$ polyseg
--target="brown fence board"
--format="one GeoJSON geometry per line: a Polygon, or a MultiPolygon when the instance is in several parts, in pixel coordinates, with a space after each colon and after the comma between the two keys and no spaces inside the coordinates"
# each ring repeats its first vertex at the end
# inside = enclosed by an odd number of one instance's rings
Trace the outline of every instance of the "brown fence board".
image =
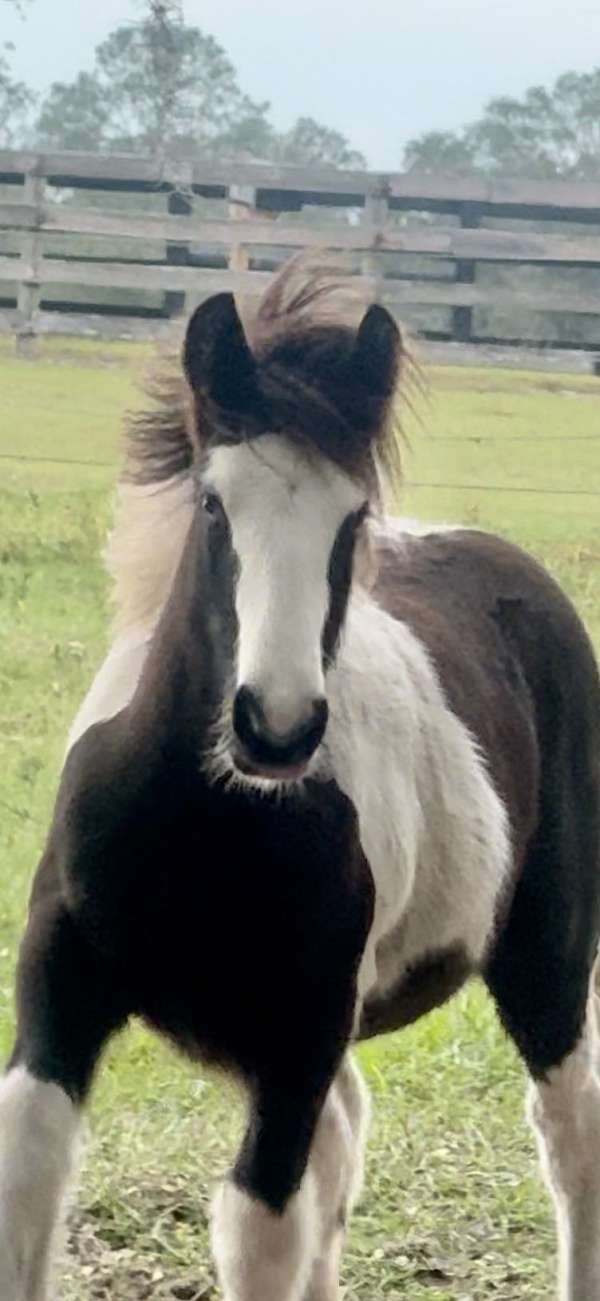
{"type": "Polygon", "coordinates": [[[226,269],[216,271],[173,265],[147,266],[134,263],[124,264],[115,262],[87,263],[53,258],[44,260],[40,268],[40,282],[45,285],[53,284],[80,285],[89,288],[133,288],[150,291],[156,290],[197,291],[201,293],[215,293],[227,290],[234,293],[261,292],[270,280],[269,273],[253,272],[232,272],[226,269]]]}
{"type": "Polygon", "coordinates": [[[42,153],[0,150],[0,174],[5,176],[32,173],[48,177],[68,177],[98,181],[130,181],[134,184],[163,185],[186,185],[227,189],[234,185],[248,185],[259,188],[345,195],[350,194],[361,195],[378,191],[384,182],[380,174],[337,169],[327,167],[279,165],[268,163],[231,163],[197,159],[189,160],[174,160],[128,155],[99,155],[67,151],[42,153]]]}
{"type": "MultiPolygon", "coordinates": [[[[225,291],[246,295],[255,295],[262,292],[270,280],[270,273],[253,271],[210,270],[201,268],[171,265],[147,266],[132,262],[128,264],[113,262],[93,263],[53,258],[43,260],[34,266],[12,260],[0,261],[0,281],[20,279],[47,286],[54,284],[82,286],[88,288],[105,288],[187,292],[194,297],[225,291]]],[[[361,276],[360,283],[366,297],[375,296],[398,311],[405,305],[509,307],[532,311],[593,314],[598,311],[598,293],[575,293],[546,289],[521,289],[503,285],[451,282],[393,281],[361,276]]]]}
{"type": "Polygon", "coordinates": [[[157,214],[129,214],[125,212],[70,208],[60,204],[46,203],[38,208],[30,204],[0,200],[0,230],[36,230],[50,234],[73,234],[141,240],[169,240],[206,245],[297,248],[322,247],[345,250],[406,253],[452,259],[470,259],[483,262],[554,263],[569,265],[600,265],[600,236],[547,235],[543,233],[412,225],[406,227],[365,223],[354,226],[308,225],[265,219],[218,221],[157,214]]]}
{"type": "Polygon", "coordinates": [[[103,155],[66,151],[45,152],[0,150],[0,175],[16,177],[28,173],[46,177],[63,176],[100,181],[128,181],[156,186],[188,184],[229,189],[233,185],[247,185],[258,188],[347,196],[385,193],[390,198],[437,204],[471,203],[488,205],[566,209],[596,209],[600,215],[600,182],[429,174],[375,172],[267,163],[237,163],[204,159],[164,159],[123,154],[103,155]]]}

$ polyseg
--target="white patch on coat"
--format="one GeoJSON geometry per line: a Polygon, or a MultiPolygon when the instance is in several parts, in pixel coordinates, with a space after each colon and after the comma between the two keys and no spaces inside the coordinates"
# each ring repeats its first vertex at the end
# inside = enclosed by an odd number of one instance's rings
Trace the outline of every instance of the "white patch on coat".
{"type": "Polygon", "coordinates": [[[79,1125],[78,1112],[64,1091],[55,1084],[35,1079],[23,1066],[11,1069],[0,1083],[0,1296],[3,1301],[45,1301],[51,1265],[51,1257],[65,1193],[76,1154],[79,1125]]]}
{"type": "Polygon", "coordinates": [[[115,524],[105,550],[105,562],[113,583],[113,598],[116,609],[115,638],[74,720],[69,733],[66,754],[91,725],[111,719],[129,703],[135,692],[156,626],[169,595],[184,548],[194,509],[194,483],[189,475],[178,475],[164,483],[148,485],[121,483],[118,490],[115,524]]]}
{"type": "Polygon", "coordinates": [[[152,637],[152,633],[139,630],[117,638],[95,677],[91,687],[80,708],[70,729],[67,746],[67,754],[77,741],[92,725],[112,718],[128,704],[134,695],[146,658],[152,637]]]}
{"type": "Polygon", "coordinates": [[[313,701],[323,695],[322,634],[329,605],[328,565],[338,531],[348,514],[359,509],[366,495],[350,478],[321,457],[312,459],[299,447],[279,435],[265,435],[256,443],[217,448],[210,456],[204,481],[219,493],[227,514],[239,567],[236,595],[238,626],[237,686],[247,685],[259,694],[270,730],[284,736],[311,714],[313,701]]]}
{"type": "Polygon", "coordinates": [[[352,1211],[361,1191],[364,1179],[365,1152],[371,1116],[371,1104],[369,1091],[362,1075],[351,1053],[347,1053],[335,1078],[335,1085],[349,1121],[353,1136],[354,1147],[351,1173],[346,1192],[348,1215],[352,1211]]]}
{"type": "Polygon", "coordinates": [[[373,875],[376,891],[375,917],[359,975],[359,1003],[368,992],[383,992],[397,981],[408,964],[436,950],[463,944],[475,964],[482,958],[492,926],[496,904],[511,858],[506,810],[494,788],[477,745],[464,724],[448,707],[435,669],[422,643],[407,625],[392,618],[364,595],[351,600],[337,662],[328,679],[330,720],[323,746],[333,776],[357,809],[361,842],[373,875]]]}
{"type": "Polygon", "coordinates": [[[290,1198],[282,1214],[275,1213],[262,1202],[241,1189],[228,1178],[219,1185],[213,1203],[211,1230],[211,1243],[224,1301],[303,1301],[317,1251],[318,1235],[317,1219],[318,1211],[315,1182],[311,1171],[307,1170],[299,1191],[290,1198]]]}
{"type": "Polygon", "coordinates": [[[440,533],[444,534],[459,531],[464,531],[468,526],[461,524],[435,523],[422,521],[406,516],[392,516],[387,515],[380,517],[374,517],[370,522],[370,529],[376,540],[385,540],[386,537],[390,537],[397,541],[403,536],[416,537],[425,537],[440,533]]]}
{"type": "Polygon", "coordinates": [[[325,1102],[311,1147],[309,1167],[314,1176],[318,1209],[318,1248],[305,1301],[339,1301],[339,1269],[347,1222],[362,1185],[364,1169],[364,1153],[370,1109],[366,1087],[352,1059],[347,1055],[338,1071],[325,1102]]]}
{"type": "Polygon", "coordinates": [[[600,1296],[600,1047],[597,1022],[597,1001],[592,982],[585,1025],[579,1042],[559,1066],[550,1070],[544,1080],[529,1084],[528,1118],[536,1134],[544,1178],[554,1201],[559,1239],[559,1301],[593,1301],[600,1296]]]}

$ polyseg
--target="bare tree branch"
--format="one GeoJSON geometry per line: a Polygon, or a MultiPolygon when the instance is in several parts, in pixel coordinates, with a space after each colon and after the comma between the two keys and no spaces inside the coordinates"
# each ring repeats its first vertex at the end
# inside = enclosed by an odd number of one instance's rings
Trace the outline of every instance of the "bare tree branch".
{"type": "Polygon", "coordinates": [[[137,6],[146,9],[147,16],[155,22],[165,27],[171,22],[183,23],[184,19],[182,7],[182,0],[137,0],[137,6]]]}
{"type": "Polygon", "coordinates": [[[21,17],[24,18],[25,16],[25,5],[32,2],[30,0],[4,0],[4,3],[12,4],[21,17]]]}

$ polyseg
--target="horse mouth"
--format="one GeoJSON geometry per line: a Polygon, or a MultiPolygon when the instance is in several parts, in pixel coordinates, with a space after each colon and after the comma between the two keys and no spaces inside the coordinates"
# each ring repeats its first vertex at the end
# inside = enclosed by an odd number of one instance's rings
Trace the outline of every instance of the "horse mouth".
{"type": "Polygon", "coordinates": [[[310,764],[310,757],[290,764],[276,763],[260,763],[251,759],[236,748],[232,753],[232,759],[235,769],[245,777],[280,783],[301,781],[307,774],[310,764]]]}

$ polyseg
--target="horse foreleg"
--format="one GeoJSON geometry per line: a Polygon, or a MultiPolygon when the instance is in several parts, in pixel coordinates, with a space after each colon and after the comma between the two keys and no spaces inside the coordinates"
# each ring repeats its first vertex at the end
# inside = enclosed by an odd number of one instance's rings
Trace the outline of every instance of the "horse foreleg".
{"type": "Polygon", "coordinates": [[[23,1065],[10,1070],[0,1085],[0,1295],[4,1301],[46,1301],[51,1251],[64,1194],[72,1168],[79,1126],[77,1110],[65,1092],[57,1085],[36,1079],[23,1065]]]}
{"type": "Polygon", "coordinates": [[[322,1247],[319,1175],[319,1159],[314,1170],[308,1158],[322,1112],[330,1081],[316,1092],[309,1071],[303,1079],[276,1086],[272,1082],[258,1090],[254,1099],[249,1127],[233,1173],[221,1183],[213,1205],[212,1246],[225,1301],[303,1301],[322,1247]]]}
{"type": "Polygon", "coordinates": [[[4,1301],[46,1301],[54,1242],[66,1190],[76,1154],[81,1108],[100,1047],[120,1019],[109,998],[106,983],[97,972],[61,905],[46,901],[33,909],[22,949],[18,975],[18,1038],[8,1070],[0,1084],[0,1298],[4,1301]]]}
{"type": "Polygon", "coordinates": [[[595,1009],[591,995],[582,1035],[570,1054],[543,1079],[530,1085],[528,1115],[537,1137],[543,1172],[555,1205],[558,1231],[560,1271],[560,1301],[599,1301],[600,1289],[600,1066],[595,1009]]]}
{"type": "Polygon", "coordinates": [[[319,1246],[304,1301],[336,1301],[339,1296],[339,1270],[347,1222],[362,1185],[364,1162],[364,1151],[369,1114],[368,1094],[359,1072],[348,1056],[338,1071],[323,1108],[312,1145],[309,1166],[315,1178],[318,1213],[318,1228],[319,1246]]]}

